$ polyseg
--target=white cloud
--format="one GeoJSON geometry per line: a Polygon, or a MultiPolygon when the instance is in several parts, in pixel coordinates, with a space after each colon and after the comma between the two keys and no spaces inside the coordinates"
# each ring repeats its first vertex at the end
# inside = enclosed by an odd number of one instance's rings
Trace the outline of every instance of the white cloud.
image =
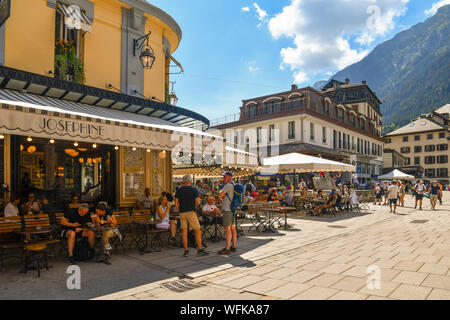
{"type": "Polygon", "coordinates": [[[425,10],[425,14],[428,15],[432,15],[436,14],[438,9],[443,6],[446,5],[450,4],[450,0],[442,0],[438,2],[434,2],[431,8],[427,10],[425,10]]]}
{"type": "Polygon", "coordinates": [[[362,59],[369,53],[367,46],[373,43],[376,39],[385,35],[395,27],[395,19],[406,12],[408,0],[336,0],[332,1],[322,0],[309,1],[305,0],[291,0],[290,4],[284,7],[281,12],[272,17],[268,22],[268,27],[274,39],[283,37],[292,38],[292,45],[281,50],[282,66],[290,68],[297,83],[305,82],[312,76],[341,69],[362,59]],[[352,47],[352,40],[360,45],[352,47]]]}
{"type": "Polygon", "coordinates": [[[242,6],[241,11],[245,12],[249,12],[250,10],[250,8],[248,7],[243,7],[242,6]]]}
{"type": "Polygon", "coordinates": [[[264,22],[265,19],[268,15],[268,13],[264,10],[261,9],[259,5],[255,2],[254,5],[254,9],[255,7],[258,17],[258,19],[262,22],[264,22]]]}
{"type": "Polygon", "coordinates": [[[260,68],[256,66],[256,62],[255,61],[252,61],[248,62],[248,71],[252,73],[255,73],[260,70],[260,68]]]}

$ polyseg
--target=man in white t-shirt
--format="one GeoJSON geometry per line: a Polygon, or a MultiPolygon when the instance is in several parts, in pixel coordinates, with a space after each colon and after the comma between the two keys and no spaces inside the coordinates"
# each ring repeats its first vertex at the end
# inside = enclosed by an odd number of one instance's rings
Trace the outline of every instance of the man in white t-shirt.
{"type": "Polygon", "coordinates": [[[396,213],[397,202],[399,189],[395,180],[393,180],[391,184],[388,188],[388,194],[387,196],[389,201],[390,213],[396,213]],[[392,212],[392,205],[394,205],[394,209],[392,212]]]}
{"type": "Polygon", "coordinates": [[[4,217],[12,217],[19,216],[19,211],[18,206],[20,199],[16,199],[12,197],[10,203],[7,204],[4,210],[4,217]]]}
{"type": "Polygon", "coordinates": [[[155,210],[154,201],[151,195],[151,191],[150,188],[146,188],[144,192],[145,193],[141,195],[137,201],[137,205],[139,210],[150,210],[151,213],[154,213],[155,210]]]}
{"type": "Polygon", "coordinates": [[[424,185],[423,180],[420,180],[418,184],[415,185],[414,189],[416,193],[415,205],[415,209],[417,209],[417,205],[419,201],[419,210],[422,210],[422,202],[424,194],[426,190],[426,186],[424,185]]]}

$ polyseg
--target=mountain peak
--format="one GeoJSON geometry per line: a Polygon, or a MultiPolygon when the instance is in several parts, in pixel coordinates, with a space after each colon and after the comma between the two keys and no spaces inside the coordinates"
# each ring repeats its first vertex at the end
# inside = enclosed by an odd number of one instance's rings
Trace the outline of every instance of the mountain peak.
{"type": "Polygon", "coordinates": [[[399,33],[392,38],[376,46],[372,52],[359,62],[349,66],[330,78],[342,81],[348,78],[355,82],[366,80],[368,84],[383,102],[381,109],[384,125],[392,127],[400,127],[421,114],[426,113],[450,102],[450,87],[449,83],[450,73],[450,5],[440,7],[436,14],[425,21],[399,33]]]}

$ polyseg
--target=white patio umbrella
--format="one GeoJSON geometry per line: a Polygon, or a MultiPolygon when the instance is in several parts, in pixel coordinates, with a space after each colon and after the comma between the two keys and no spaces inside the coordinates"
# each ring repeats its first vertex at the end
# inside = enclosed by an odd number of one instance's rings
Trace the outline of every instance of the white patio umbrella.
{"type": "Polygon", "coordinates": [[[405,180],[415,180],[415,177],[411,175],[409,175],[397,169],[394,169],[394,170],[384,175],[378,176],[378,179],[381,180],[390,180],[394,179],[405,180]]]}
{"type": "Polygon", "coordinates": [[[291,172],[299,173],[310,172],[355,172],[356,170],[355,166],[339,162],[297,153],[287,154],[263,159],[263,165],[261,168],[261,172],[276,172],[280,173],[291,172]]]}
{"type": "MultiPolygon", "coordinates": [[[[275,172],[282,173],[295,173],[316,172],[355,172],[356,170],[355,166],[346,164],[339,162],[325,159],[297,153],[286,154],[263,159],[263,165],[261,168],[261,173],[271,173],[275,172]]],[[[293,191],[295,194],[295,183],[294,185],[293,191]]]]}

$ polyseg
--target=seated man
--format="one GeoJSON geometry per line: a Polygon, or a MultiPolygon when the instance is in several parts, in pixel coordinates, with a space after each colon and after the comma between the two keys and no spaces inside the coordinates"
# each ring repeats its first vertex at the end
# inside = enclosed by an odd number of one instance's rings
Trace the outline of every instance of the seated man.
{"type": "Polygon", "coordinates": [[[308,214],[313,215],[311,216],[317,215],[323,211],[323,209],[329,208],[335,205],[337,200],[337,198],[336,194],[334,190],[331,190],[329,198],[326,204],[317,206],[313,211],[308,214]]]}
{"type": "Polygon", "coordinates": [[[69,255],[68,260],[69,264],[76,264],[73,255],[73,251],[75,244],[76,237],[84,237],[88,239],[92,254],[94,251],[94,244],[95,236],[94,231],[84,228],[86,225],[92,224],[92,220],[91,216],[89,212],[89,204],[83,203],[77,208],[70,209],[64,213],[64,218],[63,216],[61,220],[62,230],[61,238],[67,238],[68,253],[69,255]]]}
{"type": "MultiPolygon", "coordinates": [[[[117,226],[117,221],[112,211],[107,208],[107,202],[99,202],[95,210],[96,216],[92,218],[93,222],[102,225],[108,224],[114,227],[117,226]]],[[[111,229],[109,230],[104,230],[102,234],[103,241],[104,245],[105,255],[110,257],[110,251],[112,248],[109,242],[109,239],[119,234],[117,229],[111,229]]]]}
{"type": "Polygon", "coordinates": [[[207,201],[207,203],[203,206],[202,211],[202,213],[206,219],[207,223],[211,223],[214,222],[214,219],[217,219],[217,223],[220,224],[222,223],[222,219],[220,215],[220,211],[216,205],[216,200],[214,196],[210,196],[207,201]]]}

